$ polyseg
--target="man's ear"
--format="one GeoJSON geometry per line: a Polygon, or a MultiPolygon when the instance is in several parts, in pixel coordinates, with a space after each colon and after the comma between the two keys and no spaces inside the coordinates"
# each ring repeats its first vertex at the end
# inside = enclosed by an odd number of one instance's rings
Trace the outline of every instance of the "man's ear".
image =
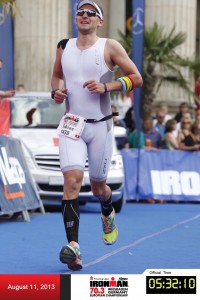
{"type": "Polygon", "coordinates": [[[103,26],[104,21],[101,19],[99,19],[99,24],[98,25],[99,27],[103,26]]]}

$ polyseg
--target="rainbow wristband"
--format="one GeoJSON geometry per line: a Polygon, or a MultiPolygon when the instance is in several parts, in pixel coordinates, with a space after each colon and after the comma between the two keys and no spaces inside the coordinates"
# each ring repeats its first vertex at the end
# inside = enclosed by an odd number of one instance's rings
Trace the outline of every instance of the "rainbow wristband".
{"type": "Polygon", "coordinates": [[[132,84],[132,90],[135,86],[135,83],[133,79],[130,75],[127,75],[127,77],[131,80],[132,84]]]}
{"type": "Polygon", "coordinates": [[[121,78],[125,81],[126,85],[126,89],[127,91],[131,91],[132,89],[132,81],[126,76],[125,76],[121,78]]]}
{"type": "Polygon", "coordinates": [[[121,78],[116,79],[121,82],[122,86],[122,88],[121,92],[124,93],[127,91],[125,81],[121,78]]]}

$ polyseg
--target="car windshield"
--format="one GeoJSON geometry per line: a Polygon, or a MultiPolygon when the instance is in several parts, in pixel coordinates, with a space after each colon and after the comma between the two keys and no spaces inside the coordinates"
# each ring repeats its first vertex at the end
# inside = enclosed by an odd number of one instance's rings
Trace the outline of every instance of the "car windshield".
{"type": "Polygon", "coordinates": [[[11,102],[11,128],[22,128],[26,127],[47,128],[57,128],[60,120],[65,111],[65,103],[59,105],[55,104],[50,97],[34,96],[33,97],[29,96],[20,96],[10,100],[11,102]]]}

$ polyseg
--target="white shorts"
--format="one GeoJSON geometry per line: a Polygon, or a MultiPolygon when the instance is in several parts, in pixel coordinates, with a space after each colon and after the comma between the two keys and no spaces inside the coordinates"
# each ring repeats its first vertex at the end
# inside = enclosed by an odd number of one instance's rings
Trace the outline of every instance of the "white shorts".
{"type": "Polygon", "coordinates": [[[60,164],[62,172],[73,170],[79,170],[84,171],[86,160],[88,156],[89,171],[89,175],[91,180],[98,181],[102,181],[106,180],[109,168],[113,150],[113,144],[114,140],[113,131],[113,120],[112,118],[106,121],[94,123],[86,123],[86,124],[81,137],[79,140],[74,140],[70,138],[62,136],[59,136],[59,144],[60,164]]]}

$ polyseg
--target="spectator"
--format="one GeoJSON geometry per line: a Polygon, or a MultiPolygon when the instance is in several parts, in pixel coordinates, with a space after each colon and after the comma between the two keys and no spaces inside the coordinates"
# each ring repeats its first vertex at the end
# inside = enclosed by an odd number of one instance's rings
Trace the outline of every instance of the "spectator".
{"type": "Polygon", "coordinates": [[[130,132],[128,136],[129,148],[145,148],[145,142],[144,133],[142,132],[140,132],[140,141],[138,141],[138,133],[137,129],[136,129],[131,132],[130,132]]]}
{"type": "Polygon", "coordinates": [[[164,142],[165,140],[165,147],[170,150],[179,149],[179,146],[177,138],[175,137],[174,136],[173,132],[176,128],[176,120],[172,119],[171,119],[166,122],[165,137],[164,142]]]}
{"type": "Polygon", "coordinates": [[[21,92],[25,92],[25,88],[24,84],[18,84],[16,90],[16,91],[21,92]]]}
{"type": "Polygon", "coordinates": [[[200,127],[196,122],[192,124],[191,129],[191,133],[190,131],[189,136],[188,134],[180,145],[180,149],[184,150],[195,151],[199,151],[200,149],[200,127]]]}
{"type": "MultiPolygon", "coordinates": [[[[178,122],[176,128],[173,133],[176,138],[178,138],[178,134],[181,129],[181,122],[178,122]]],[[[183,117],[191,120],[192,123],[192,117],[190,112],[186,112],[184,113],[182,119],[183,117]]]]}
{"type": "Polygon", "coordinates": [[[186,136],[190,134],[191,130],[192,122],[191,118],[187,116],[183,116],[181,120],[180,127],[178,134],[178,137],[177,137],[179,145],[182,143],[186,136]]]}
{"type": "Polygon", "coordinates": [[[163,111],[161,110],[159,110],[156,115],[156,121],[154,126],[155,128],[160,134],[162,138],[162,140],[164,140],[165,134],[165,115],[163,111]]]}
{"type": "Polygon", "coordinates": [[[125,122],[127,130],[127,134],[129,135],[129,133],[133,131],[136,127],[134,116],[134,114],[133,107],[130,107],[127,111],[124,118],[124,122],[125,122]]]}
{"type": "Polygon", "coordinates": [[[195,111],[196,113],[200,111],[200,74],[199,74],[195,83],[195,95],[194,99],[196,106],[195,111]]]}
{"type": "Polygon", "coordinates": [[[164,122],[166,123],[168,120],[172,119],[171,115],[168,114],[168,106],[165,104],[161,104],[160,109],[159,110],[163,112],[165,116],[164,122]]]}
{"type": "MultiPolygon", "coordinates": [[[[123,135],[119,137],[116,137],[117,146],[118,150],[120,150],[124,148],[129,148],[128,138],[127,135],[123,135]]],[[[121,119],[119,119],[115,116],[113,116],[113,120],[114,126],[121,127],[123,127],[125,132],[125,127],[126,129],[124,121],[121,119]]],[[[111,105],[112,113],[117,112],[117,109],[115,105],[111,105]]]]}
{"type": "Polygon", "coordinates": [[[200,114],[197,114],[195,118],[195,122],[200,125],[200,114]]]}
{"type": "Polygon", "coordinates": [[[184,102],[182,102],[179,106],[179,112],[175,115],[174,119],[178,122],[176,123],[179,123],[184,115],[188,112],[189,112],[189,108],[188,103],[184,102]]]}
{"type": "Polygon", "coordinates": [[[124,116],[129,108],[132,107],[132,101],[130,96],[129,94],[131,93],[123,93],[119,92],[117,98],[117,108],[118,106],[119,114],[122,116],[124,116]]]}
{"type": "MultiPolygon", "coordinates": [[[[123,119],[119,119],[117,116],[113,116],[113,118],[114,126],[118,126],[126,128],[126,125],[123,119]]],[[[111,106],[112,112],[112,113],[116,113],[117,112],[117,108],[116,106],[112,104],[111,106]]]]}
{"type": "Polygon", "coordinates": [[[162,138],[159,132],[154,128],[153,124],[153,120],[151,116],[144,118],[142,122],[142,131],[144,135],[145,143],[145,144],[148,148],[155,149],[161,148],[162,144],[162,138]],[[150,145],[149,143],[150,141],[150,145]]]}
{"type": "MultiPolygon", "coordinates": [[[[11,90],[4,90],[6,91],[0,90],[0,99],[14,96],[15,94],[15,90],[9,89],[11,90]]],[[[3,66],[3,61],[0,57],[0,71],[2,70],[3,66]]]]}

